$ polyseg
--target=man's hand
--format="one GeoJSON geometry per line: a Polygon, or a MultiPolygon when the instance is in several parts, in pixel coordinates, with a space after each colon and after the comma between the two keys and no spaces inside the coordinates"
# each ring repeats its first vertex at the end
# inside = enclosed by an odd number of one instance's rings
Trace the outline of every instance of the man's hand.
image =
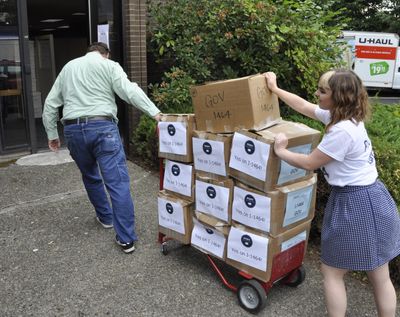
{"type": "Polygon", "coordinates": [[[55,139],[53,140],[49,140],[48,143],[49,149],[54,152],[58,152],[59,148],[60,148],[60,144],[61,144],[59,139],[55,139]]]}
{"type": "Polygon", "coordinates": [[[162,115],[161,111],[160,113],[156,114],[153,118],[158,122],[160,121],[162,115]]]}

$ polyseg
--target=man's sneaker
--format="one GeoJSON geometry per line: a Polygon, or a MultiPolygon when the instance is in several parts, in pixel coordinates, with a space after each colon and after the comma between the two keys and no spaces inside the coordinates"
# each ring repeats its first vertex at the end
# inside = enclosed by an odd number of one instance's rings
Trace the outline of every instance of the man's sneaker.
{"type": "Polygon", "coordinates": [[[128,253],[133,253],[131,252],[135,251],[135,247],[133,242],[127,243],[123,243],[118,240],[118,237],[116,237],[116,243],[121,246],[123,252],[128,253]]]}
{"type": "Polygon", "coordinates": [[[100,217],[96,217],[96,220],[104,227],[102,228],[108,229],[113,228],[113,224],[112,223],[110,224],[106,224],[102,222],[99,218],[100,217]]]}

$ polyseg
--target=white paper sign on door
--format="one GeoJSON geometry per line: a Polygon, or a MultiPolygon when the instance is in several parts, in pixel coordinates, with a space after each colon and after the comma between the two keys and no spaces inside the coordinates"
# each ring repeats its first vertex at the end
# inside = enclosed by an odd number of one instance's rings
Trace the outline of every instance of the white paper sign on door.
{"type": "Polygon", "coordinates": [[[224,221],[228,222],[229,210],[229,195],[230,189],[226,187],[219,186],[198,180],[196,180],[195,192],[195,196],[196,210],[213,216],[224,221]]]}
{"type": "Polygon", "coordinates": [[[182,234],[185,234],[184,218],[184,214],[182,205],[171,201],[166,200],[162,198],[158,197],[158,213],[159,225],[163,227],[167,228],[182,234]]]}
{"type": "Polygon", "coordinates": [[[179,193],[183,195],[191,197],[192,193],[192,165],[188,165],[168,160],[165,160],[165,169],[163,187],[164,188],[174,192],[179,193]]]}
{"type": "Polygon", "coordinates": [[[268,238],[260,236],[231,227],[230,233],[228,237],[227,257],[231,259],[245,264],[260,270],[266,272],[267,266],[268,244],[268,238]]]}
{"type": "Polygon", "coordinates": [[[159,136],[159,146],[160,152],[167,153],[171,153],[179,155],[187,155],[187,125],[182,122],[158,122],[159,136]]]}
{"type": "Polygon", "coordinates": [[[309,214],[313,190],[313,185],[291,192],[287,193],[286,208],[285,217],[283,223],[284,227],[306,218],[309,214]]]}
{"type": "Polygon", "coordinates": [[[226,169],[226,165],[224,151],[224,143],[220,141],[208,140],[201,139],[194,137],[192,137],[194,165],[196,170],[199,170],[216,174],[218,175],[227,176],[226,169]]]}
{"type": "Polygon", "coordinates": [[[222,233],[218,231],[213,228],[205,226],[198,222],[194,217],[194,225],[191,238],[191,244],[199,247],[221,258],[223,258],[225,246],[226,239],[222,233]]]}
{"type": "Polygon", "coordinates": [[[234,133],[232,143],[230,159],[229,166],[230,167],[244,173],[263,181],[266,179],[267,167],[268,159],[269,157],[270,145],[248,137],[242,134],[238,133],[234,133]]]}
{"type": "Polygon", "coordinates": [[[232,208],[232,219],[237,221],[248,226],[264,231],[269,232],[270,228],[271,208],[271,198],[266,196],[261,195],[251,192],[245,190],[239,187],[235,186],[234,188],[234,192],[232,208]]]}

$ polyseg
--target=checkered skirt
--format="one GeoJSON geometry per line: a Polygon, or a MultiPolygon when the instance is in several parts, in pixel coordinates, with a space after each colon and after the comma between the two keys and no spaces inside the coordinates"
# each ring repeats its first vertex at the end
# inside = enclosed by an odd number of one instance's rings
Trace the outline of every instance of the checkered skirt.
{"type": "Polygon", "coordinates": [[[321,259],[323,263],[333,267],[351,270],[370,271],[388,262],[395,257],[400,254],[400,217],[393,199],[382,182],[378,180],[373,184],[365,186],[349,186],[341,187],[333,186],[324,214],[321,238],[321,259]]]}

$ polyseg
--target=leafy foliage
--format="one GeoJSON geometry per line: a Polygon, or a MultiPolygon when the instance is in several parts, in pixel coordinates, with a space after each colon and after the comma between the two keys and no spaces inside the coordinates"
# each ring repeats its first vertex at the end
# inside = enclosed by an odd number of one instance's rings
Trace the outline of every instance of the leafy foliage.
{"type": "Polygon", "coordinates": [[[303,96],[312,95],[316,81],[322,72],[337,65],[340,49],[336,43],[342,25],[338,16],[325,5],[320,6],[309,0],[299,1],[286,0],[280,1],[238,0],[170,0],[165,3],[153,3],[150,7],[151,20],[150,27],[151,49],[160,61],[174,61],[174,65],[185,71],[199,83],[207,81],[234,78],[271,70],[279,74],[281,86],[303,96]]]}
{"type": "MultiPolygon", "coordinates": [[[[172,68],[171,72],[165,73],[163,80],[160,84],[149,85],[152,92],[152,99],[163,113],[193,113],[193,111],[189,89],[189,87],[195,83],[194,80],[183,71],[177,68],[172,68]]],[[[153,166],[157,166],[158,162],[158,141],[156,133],[156,122],[147,116],[141,116],[139,124],[133,134],[132,142],[135,144],[135,150],[137,154],[153,166]]]]}
{"type": "Polygon", "coordinates": [[[372,119],[366,126],[373,145],[379,175],[387,187],[399,207],[400,207],[400,159],[399,161],[400,153],[400,106],[388,105],[374,105],[373,110],[373,115],[372,119]]]}
{"type": "Polygon", "coordinates": [[[150,89],[152,90],[152,96],[153,100],[158,106],[163,113],[192,113],[193,111],[189,87],[195,84],[195,81],[185,72],[177,67],[173,67],[170,72],[164,73],[163,81],[159,84],[150,85],[150,89]]]}
{"type": "Polygon", "coordinates": [[[388,32],[399,33],[400,27],[400,0],[355,0],[350,2],[343,0],[336,1],[328,0],[320,0],[316,2],[327,6],[334,10],[341,10],[341,11],[340,16],[347,21],[348,25],[346,29],[353,30],[365,31],[388,32]],[[347,8],[344,10],[341,9],[347,8]]]}

